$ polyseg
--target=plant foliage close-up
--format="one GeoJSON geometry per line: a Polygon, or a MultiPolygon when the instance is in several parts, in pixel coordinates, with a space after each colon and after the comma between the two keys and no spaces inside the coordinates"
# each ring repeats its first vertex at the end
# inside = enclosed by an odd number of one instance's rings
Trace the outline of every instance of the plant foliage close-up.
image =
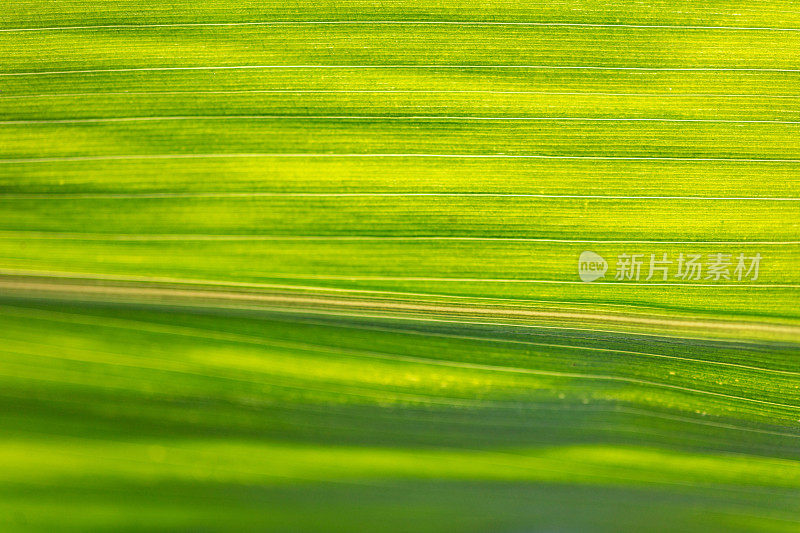
{"type": "Polygon", "coordinates": [[[520,1],[406,0],[243,0],[7,0],[0,5],[0,531],[553,532],[800,532],[800,10],[793,0],[520,1]]]}

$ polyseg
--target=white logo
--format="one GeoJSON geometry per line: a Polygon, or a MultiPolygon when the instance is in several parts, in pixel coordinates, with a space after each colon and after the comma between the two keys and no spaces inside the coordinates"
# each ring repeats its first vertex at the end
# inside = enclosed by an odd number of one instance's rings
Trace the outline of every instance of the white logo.
{"type": "Polygon", "coordinates": [[[603,257],[591,251],[585,251],[580,254],[579,261],[579,273],[580,279],[584,282],[591,282],[603,277],[608,269],[608,264],[603,257]]]}

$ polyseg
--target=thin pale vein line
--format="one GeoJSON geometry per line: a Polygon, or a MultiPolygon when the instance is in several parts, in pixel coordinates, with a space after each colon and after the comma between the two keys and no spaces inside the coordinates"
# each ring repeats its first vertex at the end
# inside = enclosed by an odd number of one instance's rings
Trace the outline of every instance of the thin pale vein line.
{"type": "Polygon", "coordinates": [[[691,418],[635,408],[621,406],[616,409],[617,412],[628,414],[640,415],[682,422],[721,428],[724,429],[737,430],[756,433],[796,438],[800,438],[800,434],[796,434],[755,428],[750,428],[723,423],[693,419],[691,418]]]}
{"type": "Polygon", "coordinates": [[[652,122],[677,123],[759,124],[798,125],[800,121],[762,120],[710,119],[667,118],[657,117],[526,117],[513,116],[503,117],[479,116],[424,115],[265,115],[215,115],[169,116],[110,117],[53,119],[13,120],[0,121],[0,125],[66,124],[166,121],[238,120],[366,120],[411,121],[512,121],[576,122],[652,122]]]}
{"type": "Polygon", "coordinates": [[[304,279],[327,280],[356,281],[391,281],[434,282],[487,283],[517,283],[575,285],[613,285],[618,287],[623,286],[677,287],[720,288],[800,288],[800,284],[758,284],[733,282],[718,284],[686,282],[682,283],[644,282],[608,282],[596,281],[589,283],[581,281],[559,280],[524,279],[511,278],[507,279],[481,278],[474,278],[406,276],[357,276],[335,275],[309,275],[270,273],[263,275],[285,279],[304,279]]]}
{"type": "Polygon", "coordinates": [[[175,71],[210,70],[278,69],[433,69],[522,69],[555,70],[592,70],[637,71],[692,72],[759,72],[796,73],[800,72],[800,68],[768,68],[746,67],[647,67],[576,65],[490,65],[468,64],[459,65],[447,64],[428,64],[338,65],[244,65],[161,67],[143,67],[108,69],[94,69],[51,71],[8,72],[0,73],[0,76],[30,76],[130,72],[175,71]]]}
{"type": "Polygon", "coordinates": [[[449,21],[427,20],[361,20],[293,21],[280,21],[211,22],[205,23],[190,22],[176,23],[109,24],[105,25],[86,25],[10,28],[0,29],[0,32],[27,32],[79,30],[115,29],[178,28],[262,26],[315,25],[423,25],[460,26],[559,27],[595,28],[647,29],[733,31],[765,31],[798,32],[800,28],[761,26],[690,25],[644,24],[606,23],[553,22],[517,21],[449,21]]]}
{"type": "Polygon", "coordinates": [[[187,153],[179,154],[102,155],[94,156],[68,156],[32,158],[0,159],[0,164],[39,163],[79,161],[147,160],[176,159],[231,158],[261,158],[265,157],[288,158],[398,158],[441,158],[464,159],[526,159],[559,160],[618,161],[718,162],[749,163],[800,163],[800,158],[734,158],[712,157],[606,156],[580,155],[551,155],[529,154],[516,155],[508,154],[449,154],[425,153],[222,153],[202,154],[187,153]]]}
{"type": "MultiPolygon", "coordinates": [[[[263,277],[283,279],[302,280],[360,281],[448,282],[471,283],[508,283],[531,284],[588,285],[640,286],[659,287],[728,288],[800,288],[800,284],[758,284],[734,282],[718,284],[683,282],[685,283],[637,282],[608,282],[596,281],[589,283],[581,281],[557,280],[525,279],[464,278],[452,277],[393,276],[384,276],[312,275],[271,273],[262,273],[263,277]]],[[[0,273],[8,273],[13,275],[13,270],[1,269],[0,273]]]]}
{"type": "Polygon", "coordinates": [[[106,91],[75,93],[59,93],[8,95],[0,95],[0,99],[66,98],[104,96],[173,96],[203,94],[221,95],[238,94],[482,94],[507,95],[575,96],[623,97],[670,98],[754,98],[799,99],[800,95],[768,94],[744,94],[686,93],[636,93],[590,92],[572,91],[568,92],[497,90],[352,90],[320,89],[257,89],[255,90],[229,90],[225,91],[201,90],[169,91],[106,91]]]}
{"type": "Polygon", "coordinates": [[[472,198],[521,198],[566,199],[634,200],[690,200],[715,201],[800,201],[800,197],[748,197],[698,196],[628,195],[593,195],[559,194],[508,193],[458,192],[350,192],[346,193],[336,192],[152,192],[150,193],[43,193],[21,194],[0,194],[0,200],[57,200],[68,199],[72,200],[119,199],[220,198],[283,198],[392,198],[435,197],[472,198]]]}
{"type": "Polygon", "coordinates": [[[18,231],[0,230],[0,237],[7,238],[40,239],[46,240],[51,239],[113,241],[286,241],[330,241],[407,242],[428,241],[481,242],[595,244],[672,244],[707,245],[799,245],[800,241],[687,241],[568,239],[513,237],[471,236],[387,236],[365,235],[302,235],[218,234],[127,234],[105,233],[81,233],[38,231],[18,231]]]}

